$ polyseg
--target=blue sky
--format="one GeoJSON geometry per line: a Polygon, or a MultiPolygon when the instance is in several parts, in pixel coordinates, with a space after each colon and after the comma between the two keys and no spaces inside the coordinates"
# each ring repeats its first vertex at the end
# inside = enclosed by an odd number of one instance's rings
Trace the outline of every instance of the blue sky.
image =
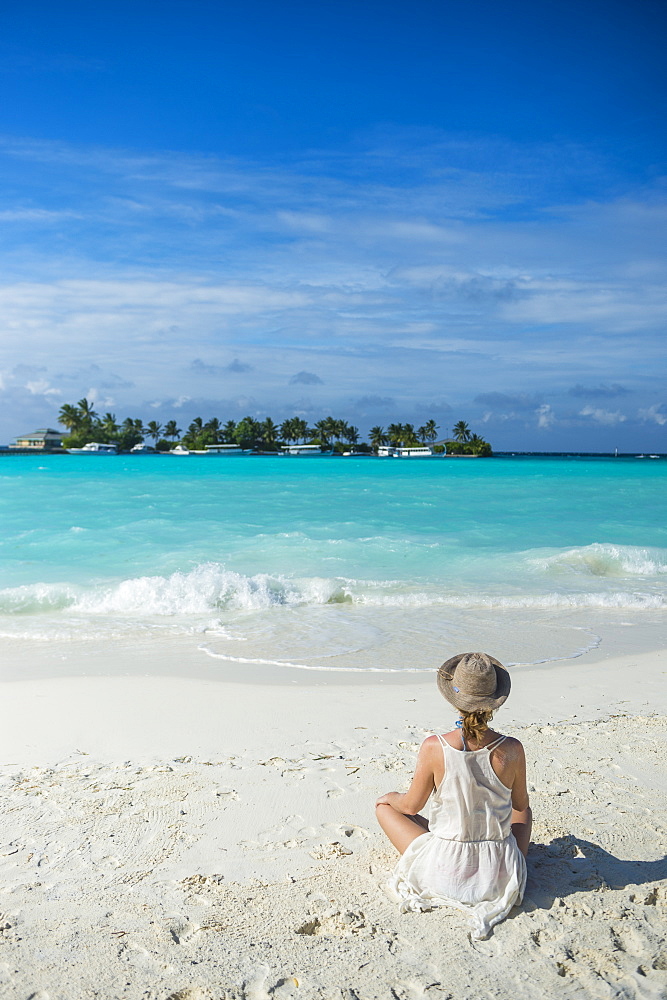
{"type": "Polygon", "coordinates": [[[366,431],[372,424],[435,418],[444,434],[461,418],[500,449],[667,450],[667,394],[665,378],[665,8],[662,3],[378,2],[107,2],[45,4],[28,1],[0,14],[0,332],[0,441],[54,421],[60,405],[88,395],[100,410],[186,425],[193,417],[342,416],[366,431]]]}

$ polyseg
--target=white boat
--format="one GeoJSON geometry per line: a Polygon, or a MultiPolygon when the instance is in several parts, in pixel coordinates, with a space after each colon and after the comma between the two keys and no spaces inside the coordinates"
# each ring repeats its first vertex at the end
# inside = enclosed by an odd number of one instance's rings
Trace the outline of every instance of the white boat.
{"type": "Polygon", "coordinates": [[[330,454],[330,452],[322,452],[321,446],[316,444],[292,444],[283,446],[283,454],[289,455],[316,456],[324,454],[330,454]]]}
{"type": "Polygon", "coordinates": [[[238,445],[234,444],[218,444],[214,445],[207,445],[205,454],[218,455],[241,455],[244,453],[244,449],[238,445]]]}
{"type": "Polygon", "coordinates": [[[130,454],[156,454],[156,449],[144,443],[138,443],[130,449],[130,454]]]}
{"type": "Polygon", "coordinates": [[[167,453],[171,455],[182,456],[186,456],[191,454],[190,450],[186,447],[180,444],[173,448],[167,453]]]}
{"type": "Polygon", "coordinates": [[[70,448],[66,450],[70,454],[88,455],[92,454],[105,455],[114,455],[118,453],[117,445],[97,442],[90,442],[81,448],[70,448]]]}
{"type": "Polygon", "coordinates": [[[427,446],[416,446],[412,447],[399,447],[395,449],[393,457],[400,458],[417,458],[432,457],[433,453],[431,448],[427,446]]]}
{"type": "Polygon", "coordinates": [[[384,445],[380,445],[377,452],[378,457],[393,457],[396,450],[395,446],[384,445]]]}

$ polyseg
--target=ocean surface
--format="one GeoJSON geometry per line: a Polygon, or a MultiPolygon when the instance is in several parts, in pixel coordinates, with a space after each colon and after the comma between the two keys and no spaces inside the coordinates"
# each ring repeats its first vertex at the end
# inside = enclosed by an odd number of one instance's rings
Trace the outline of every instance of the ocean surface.
{"type": "Polygon", "coordinates": [[[70,650],[97,643],[126,650],[135,642],[184,643],[199,656],[237,665],[250,675],[255,667],[313,671],[422,671],[465,649],[485,649],[511,665],[575,658],[598,647],[603,653],[666,646],[667,516],[667,459],[499,457],[490,460],[333,458],[246,456],[13,456],[0,459],[0,637],[14,649],[42,644],[70,650]]]}

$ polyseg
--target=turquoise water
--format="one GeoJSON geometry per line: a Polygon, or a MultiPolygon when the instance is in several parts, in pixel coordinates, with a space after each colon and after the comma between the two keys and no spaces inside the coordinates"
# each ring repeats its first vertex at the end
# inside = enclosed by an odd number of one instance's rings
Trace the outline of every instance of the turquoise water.
{"type": "Polygon", "coordinates": [[[137,635],[190,636],[202,654],[241,663],[288,663],[308,669],[420,669],[433,665],[434,651],[484,646],[510,662],[530,662],[575,656],[633,626],[658,629],[664,620],[667,541],[665,510],[666,460],[534,458],[519,457],[488,460],[400,460],[273,457],[67,456],[11,456],[0,464],[0,499],[4,529],[0,541],[0,633],[7,638],[72,643],[137,635]]]}

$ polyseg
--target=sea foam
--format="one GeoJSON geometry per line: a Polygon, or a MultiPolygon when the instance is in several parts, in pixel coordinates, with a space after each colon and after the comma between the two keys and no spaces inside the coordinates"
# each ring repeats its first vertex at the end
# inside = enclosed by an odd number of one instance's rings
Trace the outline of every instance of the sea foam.
{"type": "Polygon", "coordinates": [[[594,543],[589,545],[565,550],[549,556],[529,560],[535,567],[549,573],[573,573],[590,576],[603,577],[649,577],[667,573],[667,555],[664,550],[608,544],[594,543]]]}
{"type": "MultiPolygon", "coordinates": [[[[361,580],[336,577],[293,578],[277,574],[245,575],[210,561],[188,570],[165,575],[142,576],[84,587],[70,583],[38,583],[0,590],[0,614],[16,615],[67,612],[85,616],[101,615],[130,617],[199,616],[222,611],[253,611],[282,606],[349,604],[371,607],[418,608],[432,606],[459,608],[539,609],[610,608],[655,609],[665,607],[665,596],[659,589],[645,588],[638,590],[626,585],[568,590],[538,586],[533,572],[532,589],[507,595],[506,588],[495,592],[490,588],[459,588],[433,582],[420,586],[401,580],[361,580]]],[[[579,577],[607,578],[617,584],[621,578],[652,577],[665,572],[666,563],[645,550],[622,551],[620,547],[594,545],[544,557],[527,559],[547,584],[553,572],[570,572],[579,577]]]]}

